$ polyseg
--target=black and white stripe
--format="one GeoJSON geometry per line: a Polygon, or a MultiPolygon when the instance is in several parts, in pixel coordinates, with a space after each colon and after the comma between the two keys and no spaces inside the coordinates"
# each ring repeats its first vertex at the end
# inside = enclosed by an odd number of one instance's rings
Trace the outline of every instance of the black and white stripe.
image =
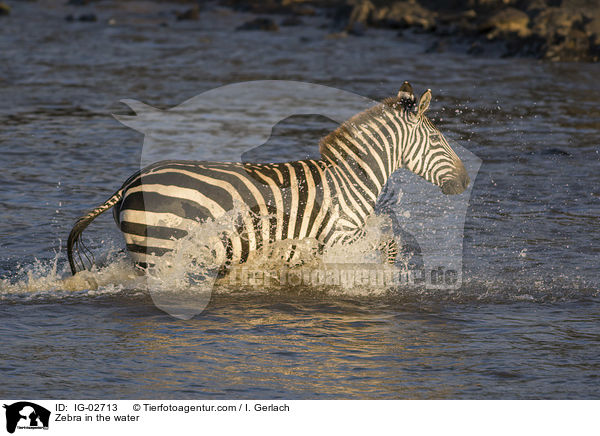
{"type": "Polygon", "coordinates": [[[397,168],[404,167],[441,187],[445,194],[461,193],[469,183],[469,178],[461,162],[441,134],[425,116],[431,97],[429,89],[421,98],[418,109],[410,86],[406,81],[397,96],[353,117],[320,141],[321,159],[265,164],[184,161],[164,161],[153,164],[130,177],[108,201],[79,219],[69,236],[68,253],[72,272],[77,272],[72,248],[79,244],[81,233],[96,216],[113,207],[114,217],[124,235],[128,250],[138,265],[148,266],[159,256],[173,250],[177,241],[185,236],[193,226],[227,216],[234,216],[235,229],[220,233],[218,245],[225,258],[225,265],[246,262],[253,252],[276,241],[314,238],[323,246],[351,243],[361,237],[367,217],[372,214],[378,197],[389,177],[397,168]]]}

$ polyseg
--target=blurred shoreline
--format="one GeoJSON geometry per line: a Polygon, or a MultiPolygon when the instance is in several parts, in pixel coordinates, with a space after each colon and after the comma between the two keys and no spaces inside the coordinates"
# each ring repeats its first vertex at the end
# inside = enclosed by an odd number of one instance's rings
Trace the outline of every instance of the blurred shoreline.
{"type": "Polygon", "coordinates": [[[600,3],[594,0],[429,0],[384,1],[372,0],[219,0],[209,1],[187,0],[120,0],[72,0],[19,2],[6,0],[0,2],[0,26],[6,19],[27,20],[32,6],[61,12],[65,23],[92,23],[115,25],[142,20],[166,27],[178,21],[196,21],[205,13],[217,11],[223,14],[244,14],[248,19],[240,25],[231,27],[231,31],[285,32],[288,27],[317,25],[328,32],[328,38],[351,38],[368,37],[372,29],[389,29],[390,39],[401,41],[408,36],[412,39],[423,34],[424,53],[448,52],[467,53],[474,56],[487,57],[525,57],[556,61],[598,62],[600,58],[600,3]]]}

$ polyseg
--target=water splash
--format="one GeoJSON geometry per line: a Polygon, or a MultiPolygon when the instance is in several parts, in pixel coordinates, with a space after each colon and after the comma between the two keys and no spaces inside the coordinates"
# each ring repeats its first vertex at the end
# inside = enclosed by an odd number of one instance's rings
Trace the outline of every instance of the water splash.
{"type": "Polygon", "coordinates": [[[149,291],[158,307],[180,318],[188,318],[202,311],[210,301],[211,295],[288,293],[346,298],[392,298],[397,302],[416,304],[439,302],[490,304],[513,302],[549,302],[600,298],[600,289],[596,283],[587,282],[583,279],[563,276],[539,277],[490,278],[472,273],[458,289],[428,289],[423,286],[390,283],[390,277],[399,270],[406,271],[410,269],[411,259],[401,253],[395,266],[384,264],[384,253],[379,250],[380,241],[394,237],[402,245],[402,237],[393,234],[388,216],[374,216],[367,223],[363,237],[353,245],[332,247],[320,250],[316,240],[310,239],[281,241],[253,252],[246,263],[230,267],[225,275],[219,274],[225,255],[219,243],[220,234],[234,234],[237,215],[232,213],[214,221],[199,223],[188,228],[188,236],[174,242],[175,250],[157,259],[156,266],[143,274],[137,270],[127,254],[113,247],[105,248],[96,266],[72,276],[60,250],[49,260],[38,260],[26,265],[17,265],[9,275],[0,278],[0,302],[17,302],[59,300],[76,297],[87,298],[110,295],[134,294],[147,296],[149,291]]]}
{"type": "Polygon", "coordinates": [[[126,290],[141,289],[142,278],[136,273],[130,260],[121,251],[109,250],[105,255],[106,260],[99,266],[95,266],[90,270],[82,271],[72,277],[68,265],[64,260],[61,252],[56,252],[52,259],[43,260],[35,259],[32,264],[24,265],[17,265],[11,275],[0,278],[0,301],[32,301],[67,298],[75,296],[92,296],[118,294],[126,290]]]}

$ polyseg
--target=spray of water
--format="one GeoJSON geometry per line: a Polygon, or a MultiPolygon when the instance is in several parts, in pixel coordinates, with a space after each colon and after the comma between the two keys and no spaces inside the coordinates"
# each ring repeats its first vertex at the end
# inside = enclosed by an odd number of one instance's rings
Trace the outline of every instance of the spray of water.
{"type": "Polygon", "coordinates": [[[287,240],[266,246],[252,253],[247,262],[229,267],[224,274],[225,253],[219,239],[224,235],[234,236],[239,213],[231,213],[213,221],[191,224],[187,229],[189,235],[173,242],[173,251],[155,259],[155,266],[144,272],[137,269],[127,254],[118,248],[111,247],[96,256],[100,261],[93,268],[71,276],[63,254],[58,250],[52,259],[35,261],[26,265],[17,265],[9,275],[0,278],[0,301],[30,301],[71,298],[75,296],[86,298],[104,295],[117,295],[133,292],[142,295],[150,294],[159,308],[181,318],[188,318],[202,311],[214,294],[288,292],[358,297],[389,296],[408,302],[429,301],[475,302],[538,301],[542,302],[578,298],[597,298],[600,292],[597,286],[579,281],[575,283],[567,277],[554,277],[521,283],[517,280],[493,280],[470,277],[459,289],[433,290],[422,287],[399,285],[387,280],[395,272],[408,270],[410,258],[400,255],[395,266],[385,264],[384,254],[380,249],[380,242],[394,238],[401,246],[403,241],[398,235],[393,236],[388,216],[374,216],[367,223],[363,237],[350,246],[335,246],[321,249],[315,239],[287,240]]]}
{"type": "MultiPolygon", "coordinates": [[[[212,292],[225,293],[243,290],[258,292],[267,292],[288,287],[316,287],[338,292],[371,292],[385,289],[347,281],[319,281],[320,275],[314,282],[293,280],[294,275],[327,271],[332,276],[343,277],[347,270],[362,264],[367,266],[382,265],[383,256],[378,247],[380,241],[392,237],[386,217],[373,217],[367,224],[363,237],[351,246],[334,246],[322,250],[315,239],[287,240],[268,245],[252,253],[246,263],[232,266],[224,273],[225,251],[220,241],[223,236],[233,236],[236,232],[236,224],[240,218],[239,212],[232,212],[214,220],[189,224],[186,237],[173,241],[173,250],[160,257],[152,257],[148,260],[155,265],[143,273],[136,269],[126,254],[116,248],[110,248],[96,256],[101,261],[90,270],[84,270],[71,277],[60,250],[53,259],[42,261],[36,260],[31,264],[17,267],[9,276],[0,279],[0,298],[20,297],[38,297],[42,295],[66,295],[76,293],[94,294],[135,289],[148,289],[155,299],[163,303],[177,295],[188,305],[190,298],[207,303],[212,292]],[[234,281],[243,274],[251,274],[255,280],[234,281]],[[291,280],[273,280],[283,275],[291,280]],[[262,280],[256,280],[256,275],[261,275],[262,280]]],[[[271,217],[263,217],[266,226],[271,217]]]]}
{"type": "Polygon", "coordinates": [[[10,275],[0,278],[0,301],[21,300],[58,299],[77,295],[82,296],[90,296],[112,294],[117,294],[127,290],[140,289],[141,279],[130,262],[121,251],[109,250],[105,255],[105,261],[99,266],[95,266],[90,270],[83,271],[74,276],[70,274],[62,253],[56,252],[52,259],[44,260],[35,259],[32,264],[18,265],[10,275]]]}

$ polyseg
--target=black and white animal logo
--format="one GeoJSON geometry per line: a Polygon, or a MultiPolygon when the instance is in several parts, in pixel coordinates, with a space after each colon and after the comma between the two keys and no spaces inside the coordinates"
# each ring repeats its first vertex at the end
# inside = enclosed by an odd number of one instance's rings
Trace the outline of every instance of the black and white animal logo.
{"type": "Polygon", "coordinates": [[[9,433],[14,433],[17,428],[22,429],[36,429],[40,428],[47,429],[49,425],[49,421],[51,412],[43,407],[31,402],[22,401],[8,405],[4,405],[6,416],[6,428],[9,433]]]}

